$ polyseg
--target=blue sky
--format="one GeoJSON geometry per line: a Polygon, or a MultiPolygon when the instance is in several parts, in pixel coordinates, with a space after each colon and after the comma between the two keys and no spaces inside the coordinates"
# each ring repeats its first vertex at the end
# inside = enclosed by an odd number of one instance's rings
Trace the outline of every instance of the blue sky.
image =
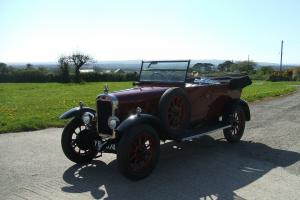
{"type": "Polygon", "coordinates": [[[280,58],[280,42],[284,39],[284,64],[300,64],[300,1],[294,0],[277,1],[265,0],[213,0],[151,1],[83,0],[79,1],[73,0],[52,0],[47,1],[39,0],[0,0],[0,62],[41,62],[56,61],[61,54],[69,54],[75,51],[81,51],[89,54],[98,60],[164,59],[215,59],[246,60],[248,56],[255,61],[273,62],[278,63],[280,58]]]}

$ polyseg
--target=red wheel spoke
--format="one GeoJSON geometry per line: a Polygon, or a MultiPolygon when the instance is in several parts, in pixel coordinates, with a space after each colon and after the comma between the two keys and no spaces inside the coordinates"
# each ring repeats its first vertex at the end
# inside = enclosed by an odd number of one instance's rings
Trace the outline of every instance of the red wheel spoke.
{"type": "Polygon", "coordinates": [[[131,149],[129,152],[129,157],[130,165],[133,170],[138,171],[142,170],[146,167],[148,167],[148,165],[150,162],[152,158],[153,150],[152,146],[153,142],[152,143],[152,138],[148,136],[145,134],[141,133],[140,136],[138,136],[132,144],[131,149]]]}
{"type": "Polygon", "coordinates": [[[180,96],[178,96],[173,98],[169,105],[169,107],[167,110],[167,121],[170,128],[174,128],[175,129],[181,127],[184,122],[187,115],[186,105],[184,103],[184,99],[180,96]]]}

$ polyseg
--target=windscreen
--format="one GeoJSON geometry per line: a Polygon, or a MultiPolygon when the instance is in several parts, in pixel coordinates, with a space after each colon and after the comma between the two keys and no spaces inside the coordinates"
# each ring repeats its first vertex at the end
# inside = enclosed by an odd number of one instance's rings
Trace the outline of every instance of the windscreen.
{"type": "Polygon", "coordinates": [[[143,62],[140,74],[140,81],[149,82],[185,82],[186,73],[189,63],[189,61],[151,61],[149,62],[143,62]]]}

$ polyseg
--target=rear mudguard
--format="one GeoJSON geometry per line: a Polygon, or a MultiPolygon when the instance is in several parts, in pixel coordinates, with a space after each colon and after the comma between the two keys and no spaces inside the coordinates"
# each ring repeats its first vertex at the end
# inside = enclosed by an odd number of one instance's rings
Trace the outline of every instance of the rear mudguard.
{"type": "Polygon", "coordinates": [[[66,119],[76,117],[74,118],[79,118],[84,114],[82,113],[88,112],[92,113],[94,116],[96,112],[94,109],[88,107],[84,107],[80,108],[81,107],[76,107],[74,108],[73,108],[62,114],[59,118],[60,119],[66,119]]]}
{"type": "Polygon", "coordinates": [[[225,105],[226,110],[227,109],[231,108],[231,106],[238,105],[240,105],[244,111],[246,119],[246,121],[250,121],[251,120],[251,116],[250,111],[248,104],[245,100],[241,99],[234,99],[232,100],[225,105]]]}
{"type": "Polygon", "coordinates": [[[140,114],[138,115],[132,115],[123,121],[122,122],[116,129],[116,130],[120,137],[128,132],[131,128],[140,124],[145,124],[149,125],[156,131],[160,138],[160,139],[164,140],[165,138],[164,132],[166,132],[163,129],[160,121],[159,118],[149,114],[140,114]]]}

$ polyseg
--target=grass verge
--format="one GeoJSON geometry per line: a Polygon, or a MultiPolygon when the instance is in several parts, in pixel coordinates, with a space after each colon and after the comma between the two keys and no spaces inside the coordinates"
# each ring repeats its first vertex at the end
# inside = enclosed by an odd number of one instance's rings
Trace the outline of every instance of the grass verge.
{"type": "MultiPolygon", "coordinates": [[[[10,132],[27,131],[41,129],[49,127],[61,127],[67,122],[58,119],[58,116],[67,110],[78,105],[78,101],[82,100],[87,105],[91,107],[95,107],[95,98],[97,94],[102,93],[103,89],[104,83],[65,84],[53,83],[0,83],[0,133],[10,132]]],[[[279,96],[290,93],[297,89],[291,85],[300,85],[300,82],[279,82],[275,83],[271,82],[255,81],[252,85],[244,89],[242,96],[244,99],[250,102],[267,97],[279,96]]],[[[111,92],[127,88],[132,87],[131,82],[110,82],[109,84],[111,92]]]]}
{"type": "Polygon", "coordinates": [[[263,99],[267,97],[273,97],[285,95],[293,92],[297,90],[297,88],[293,85],[300,85],[300,82],[279,82],[259,81],[254,81],[252,85],[247,87],[243,89],[242,98],[249,102],[253,102],[254,101],[263,99]]]}

